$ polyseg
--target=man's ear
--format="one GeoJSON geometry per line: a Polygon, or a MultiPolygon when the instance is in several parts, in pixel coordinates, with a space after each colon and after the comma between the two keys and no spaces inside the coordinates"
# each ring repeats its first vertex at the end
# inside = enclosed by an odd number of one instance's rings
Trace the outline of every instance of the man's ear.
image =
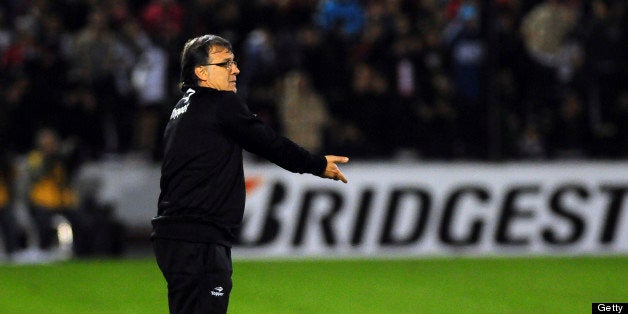
{"type": "Polygon", "coordinates": [[[207,81],[208,79],[208,75],[209,75],[206,67],[204,66],[196,66],[194,72],[195,70],[195,74],[199,80],[203,81],[207,81]]]}

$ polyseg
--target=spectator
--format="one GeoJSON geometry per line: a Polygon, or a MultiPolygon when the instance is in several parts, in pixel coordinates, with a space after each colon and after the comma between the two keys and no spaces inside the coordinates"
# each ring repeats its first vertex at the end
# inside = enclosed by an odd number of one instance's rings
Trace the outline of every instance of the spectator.
{"type": "Polygon", "coordinates": [[[4,51],[9,47],[12,39],[12,32],[8,25],[5,12],[3,8],[1,6],[0,9],[0,55],[3,55],[4,51]]]}
{"type": "Polygon", "coordinates": [[[321,152],[323,148],[323,140],[324,130],[330,119],[323,98],[314,90],[308,77],[303,72],[295,71],[286,76],[283,83],[283,91],[282,96],[279,102],[284,134],[309,151],[315,153],[321,152]]]}
{"type": "Polygon", "coordinates": [[[64,96],[62,109],[59,115],[63,117],[63,123],[59,127],[59,131],[62,136],[71,139],[76,142],[77,158],[81,161],[97,160],[102,156],[104,147],[104,133],[102,119],[99,110],[98,101],[92,89],[83,84],[77,83],[72,83],[68,88],[64,96]]]}
{"type": "Polygon", "coordinates": [[[448,42],[450,69],[450,77],[455,95],[454,106],[459,114],[457,122],[461,144],[462,156],[476,159],[481,158],[486,158],[487,144],[487,114],[486,105],[481,96],[481,87],[486,59],[486,47],[481,37],[478,4],[474,1],[465,1],[458,10],[458,17],[452,22],[452,27],[459,23],[461,28],[450,37],[448,42]]]}
{"type": "Polygon", "coordinates": [[[547,62],[552,63],[551,58],[555,56],[560,51],[564,37],[575,27],[576,17],[575,8],[566,4],[559,0],[547,0],[536,6],[523,18],[522,27],[522,33],[525,39],[526,47],[537,61],[542,62],[547,62]]]}
{"type": "Polygon", "coordinates": [[[37,230],[39,241],[39,249],[49,252],[56,238],[53,226],[53,220],[56,215],[62,216],[69,220],[75,234],[79,234],[81,223],[77,213],[78,198],[75,192],[70,185],[70,174],[62,153],[60,140],[56,132],[51,129],[45,128],[38,131],[36,139],[36,146],[28,155],[27,171],[29,182],[27,192],[29,210],[37,230]]]}
{"type": "Polygon", "coordinates": [[[594,155],[599,156],[616,151],[617,144],[616,131],[619,126],[615,120],[618,114],[616,105],[620,95],[625,88],[627,79],[628,59],[626,44],[628,40],[628,28],[626,24],[626,4],[621,1],[607,1],[597,0],[591,2],[592,10],[592,17],[586,31],[584,42],[584,48],[586,57],[585,64],[585,77],[588,78],[587,85],[588,103],[590,107],[590,118],[593,124],[594,135],[598,144],[594,155]]]}
{"type": "Polygon", "coordinates": [[[570,32],[573,31],[576,21],[576,11],[575,7],[558,0],[547,0],[535,7],[523,17],[521,28],[522,37],[526,51],[530,57],[529,68],[526,70],[529,74],[525,89],[527,93],[523,95],[526,100],[528,115],[540,115],[553,114],[546,111],[559,107],[559,80],[557,69],[561,52],[564,48],[565,40],[570,32]]]}
{"type": "MultiPolygon", "coordinates": [[[[151,0],[147,5],[142,8],[139,13],[142,27],[154,42],[156,45],[165,48],[169,57],[168,64],[178,64],[179,52],[176,47],[180,47],[183,43],[182,42],[187,35],[183,33],[184,27],[184,15],[186,11],[180,1],[174,0],[151,0]]],[[[170,67],[168,70],[169,77],[177,77],[179,69],[170,67]]],[[[174,82],[172,86],[177,85],[174,82]]]]}
{"type": "Polygon", "coordinates": [[[582,159],[588,156],[588,151],[591,147],[591,129],[585,115],[582,98],[576,91],[569,91],[563,99],[557,118],[553,121],[548,147],[550,147],[555,158],[567,159],[576,158],[582,159]]]}
{"type": "Polygon", "coordinates": [[[179,36],[180,36],[183,29],[183,21],[184,11],[182,6],[176,0],[153,0],[141,11],[141,17],[144,29],[151,35],[161,36],[166,42],[179,36]]]}
{"type": "Polygon", "coordinates": [[[319,11],[317,17],[317,23],[326,31],[331,31],[335,29],[339,29],[342,35],[348,38],[354,37],[360,33],[364,24],[364,13],[359,1],[353,0],[326,0],[321,2],[319,11]]]}
{"type": "Polygon", "coordinates": [[[108,17],[105,12],[99,9],[95,9],[90,12],[88,23],[85,28],[80,31],[75,38],[74,44],[72,49],[73,53],[71,56],[72,65],[71,72],[71,80],[78,81],[94,85],[102,84],[103,81],[112,79],[113,75],[113,68],[118,59],[116,52],[117,39],[115,33],[110,29],[109,24],[108,17]]]}
{"type": "Polygon", "coordinates": [[[5,140],[6,147],[19,152],[28,149],[28,140],[25,138],[32,133],[32,122],[28,121],[24,104],[26,103],[27,93],[30,82],[26,76],[15,77],[15,81],[11,84],[3,91],[4,97],[0,100],[2,115],[0,119],[2,135],[5,140]]]}
{"type": "Polygon", "coordinates": [[[248,100],[248,104],[251,110],[257,113],[263,121],[277,130],[279,130],[279,122],[277,106],[277,86],[279,82],[277,78],[279,60],[276,52],[274,36],[268,29],[262,28],[258,28],[250,32],[246,38],[243,47],[242,77],[238,79],[239,87],[238,92],[248,100]]]}
{"type": "Polygon", "coordinates": [[[73,45],[71,59],[70,80],[76,84],[85,84],[95,96],[102,125],[105,132],[105,151],[114,153],[125,152],[127,139],[132,138],[132,132],[125,126],[123,117],[127,116],[129,109],[124,97],[126,91],[119,88],[125,88],[130,84],[120,84],[120,80],[124,80],[129,64],[125,61],[129,59],[129,55],[124,52],[123,46],[118,35],[109,25],[109,16],[101,8],[94,8],[91,12],[86,26],[76,36],[73,45]]]}
{"type": "Polygon", "coordinates": [[[356,125],[362,134],[364,134],[369,150],[367,151],[368,157],[390,157],[394,150],[393,144],[398,140],[392,137],[398,136],[401,137],[407,134],[396,134],[397,121],[393,116],[395,113],[394,109],[387,105],[387,101],[392,97],[388,81],[384,75],[366,63],[360,63],[355,66],[353,76],[353,84],[350,96],[350,108],[354,115],[354,120],[356,125]]]}
{"type": "Polygon", "coordinates": [[[616,141],[618,145],[617,146],[618,157],[624,159],[628,157],[628,89],[624,89],[619,96],[617,100],[617,118],[616,120],[619,127],[617,133],[616,141]]]}
{"type": "Polygon", "coordinates": [[[154,43],[152,39],[134,23],[129,23],[127,30],[134,44],[139,56],[132,70],[132,84],[137,98],[139,113],[135,133],[135,149],[146,156],[153,156],[155,153],[159,128],[159,120],[164,104],[167,99],[166,91],[168,59],[166,51],[154,43]]]}
{"type": "Polygon", "coordinates": [[[546,147],[544,140],[543,135],[540,130],[538,121],[532,119],[526,123],[523,129],[523,131],[518,140],[518,155],[520,158],[532,160],[540,160],[546,158],[547,154],[546,147]]]}
{"type": "Polygon", "coordinates": [[[19,248],[19,243],[20,229],[13,212],[13,208],[15,180],[16,179],[14,167],[6,152],[0,154],[0,228],[5,252],[7,256],[11,257],[19,248]]]}

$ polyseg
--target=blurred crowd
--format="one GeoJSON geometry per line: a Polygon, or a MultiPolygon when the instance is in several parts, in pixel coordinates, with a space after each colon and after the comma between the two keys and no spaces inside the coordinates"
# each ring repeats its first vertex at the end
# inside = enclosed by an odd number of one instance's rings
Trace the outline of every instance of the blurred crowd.
{"type": "Polygon", "coordinates": [[[267,0],[245,1],[221,0],[57,0],[4,0],[0,8],[0,142],[3,151],[24,155],[34,144],[35,134],[42,128],[53,128],[72,149],[75,161],[95,160],[104,156],[131,154],[152,160],[160,159],[161,131],[178,96],[180,50],[186,39],[209,32],[231,39],[242,72],[238,81],[239,93],[246,98],[250,108],[274,128],[313,151],[347,155],[356,158],[389,158],[404,154],[423,159],[449,160],[454,159],[491,160],[567,158],[623,158],[628,156],[627,23],[624,0],[540,0],[536,1],[502,0],[487,1],[471,0],[267,0]]]}
{"type": "MultiPolygon", "coordinates": [[[[47,250],[55,238],[53,224],[61,217],[72,225],[77,236],[107,220],[84,211],[99,206],[91,199],[79,198],[71,183],[75,171],[82,162],[129,156],[148,161],[160,161],[161,134],[179,94],[179,52],[187,39],[206,33],[218,34],[232,41],[241,72],[237,90],[260,117],[278,131],[312,151],[367,159],[412,158],[426,160],[478,160],[621,159],[628,157],[627,2],[619,0],[493,0],[177,0],[7,0],[0,3],[0,220],[4,247],[9,255],[22,246],[23,234],[9,209],[16,199],[15,157],[24,156],[26,180],[24,198],[39,237],[39,248],[47,250]]],[[[78,243],[84,252],[94,251],[90,239],[78,243]]]]}

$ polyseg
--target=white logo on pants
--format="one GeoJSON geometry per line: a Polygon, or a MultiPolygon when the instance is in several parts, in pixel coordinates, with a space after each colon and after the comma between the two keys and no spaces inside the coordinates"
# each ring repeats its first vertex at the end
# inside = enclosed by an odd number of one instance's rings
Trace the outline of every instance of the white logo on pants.
{"type": "Polygon", "coordinates": [[[219,286],[219,287],[214,288],[211,292],[210,292],[212,296],[222,296],[225,294],[221,291],[223,291],[223,288],[219,286]]]}

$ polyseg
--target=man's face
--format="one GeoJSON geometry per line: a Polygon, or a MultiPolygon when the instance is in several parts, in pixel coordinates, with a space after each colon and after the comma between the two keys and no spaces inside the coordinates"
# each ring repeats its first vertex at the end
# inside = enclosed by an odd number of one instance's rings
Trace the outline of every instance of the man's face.
{"type": "Polygon", "coordinates": [[[206,80],[201,82],[199,85],[209,87],[223,91],[230,91],[237,92],[236,81],[236,77],[240,72],[234,60],[234,54],[229,50],[219,47],[211,48],[209,52],[209,64],[203,66],[207,72],[206,73],[206,80]]]}

